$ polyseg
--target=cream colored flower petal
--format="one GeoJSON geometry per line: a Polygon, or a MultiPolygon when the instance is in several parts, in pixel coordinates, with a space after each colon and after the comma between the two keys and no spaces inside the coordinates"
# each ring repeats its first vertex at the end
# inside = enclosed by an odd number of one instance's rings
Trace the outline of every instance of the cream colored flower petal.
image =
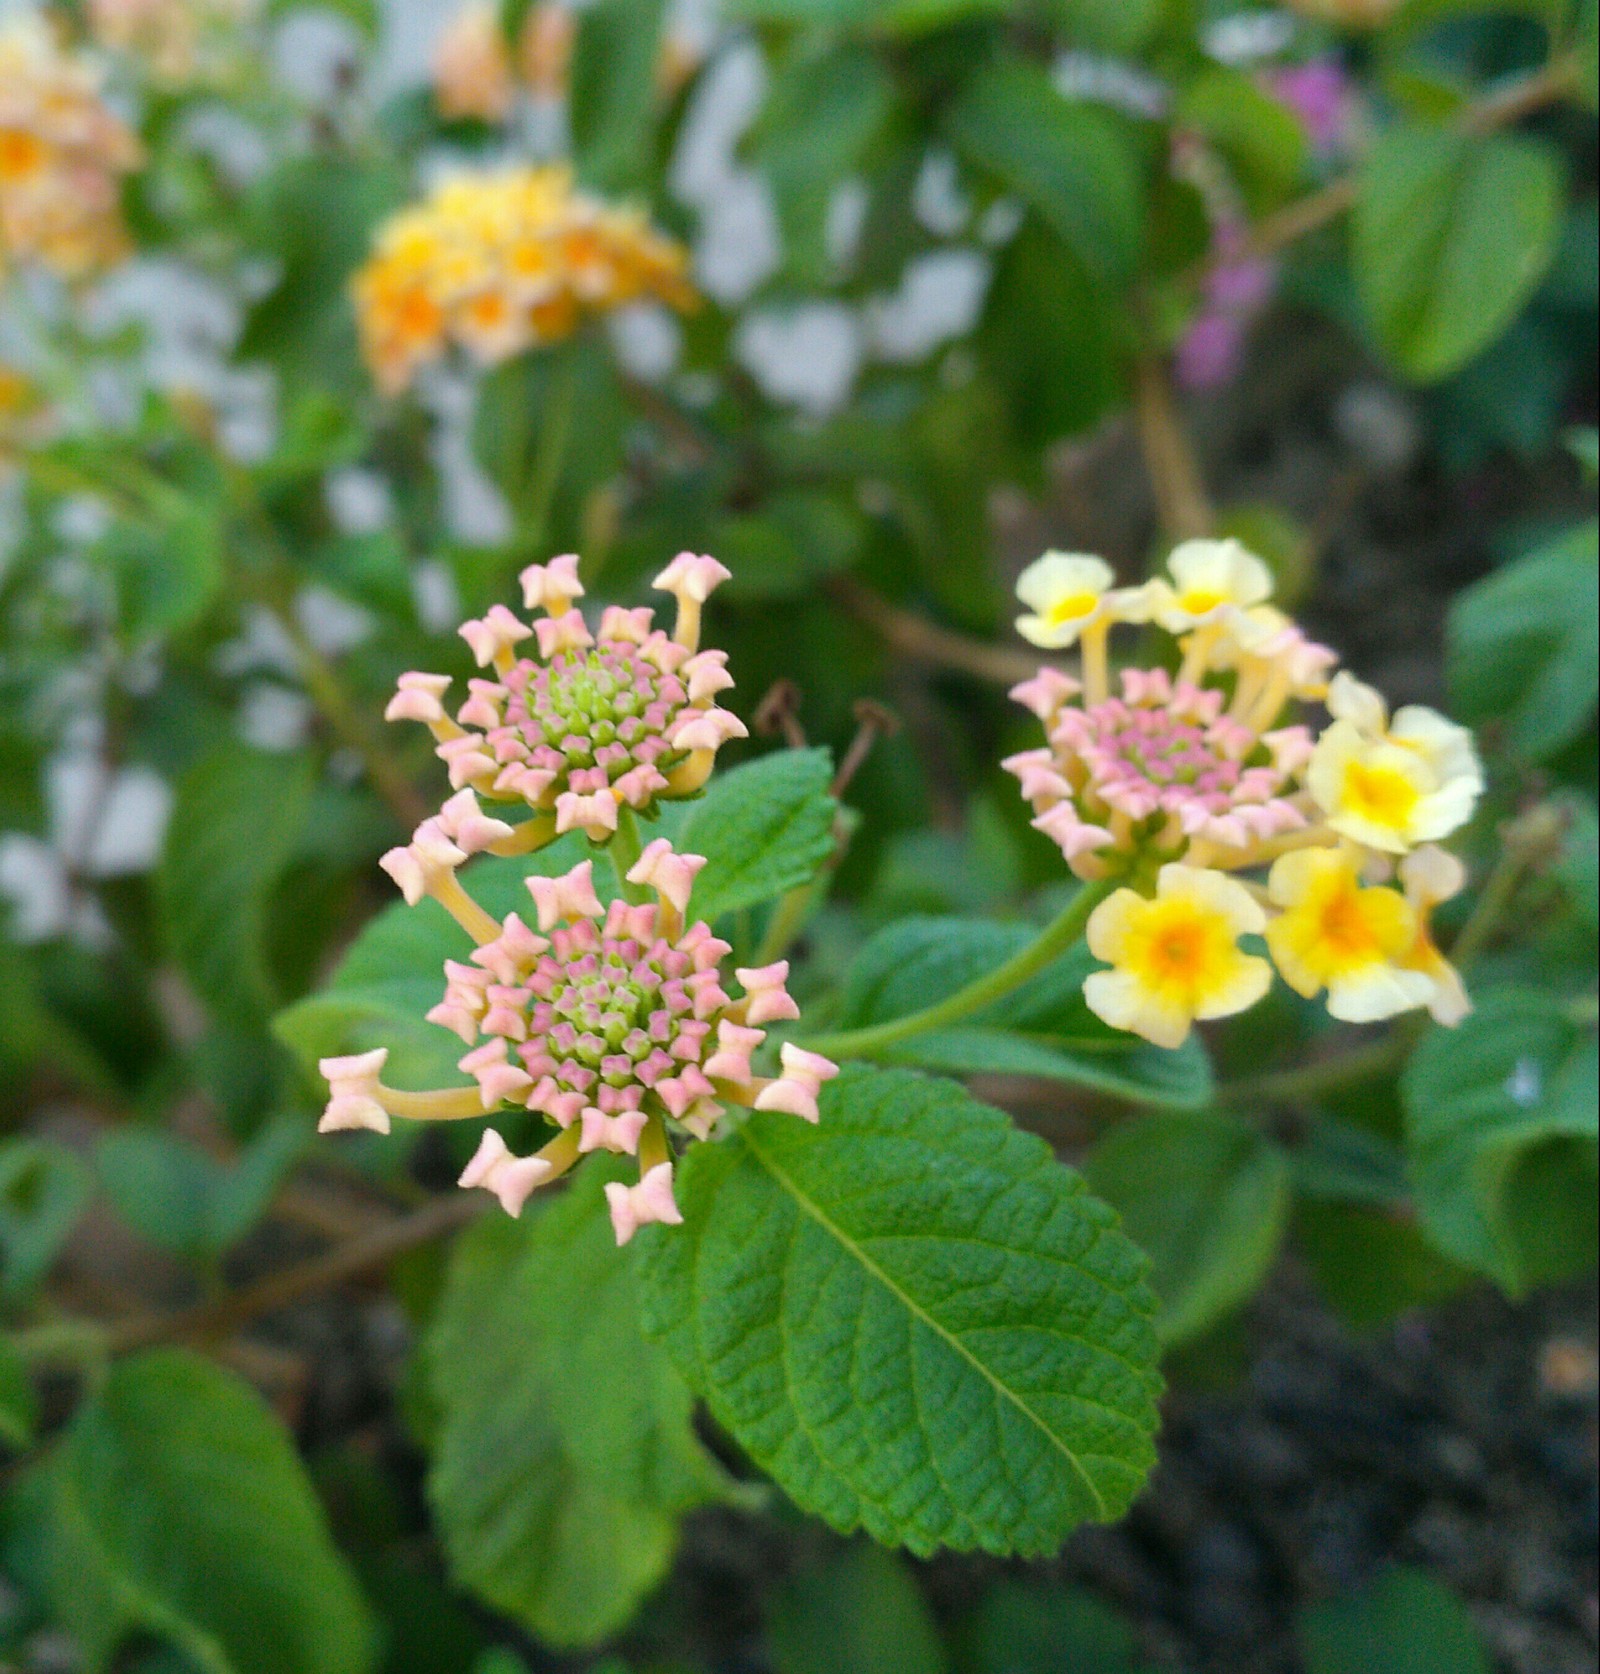
{"type": "Polygon", "coordinates": [[[1092,1011],[1111,1027],[1137,1034],[1156,1045],[1171,1050],[1181,1046],[1190,1034],[1192,1021],[1186,1011],[1150,991],[1129,973],[1114,970],[1093,973],[1086,979],[1083,992],[1086,1003],[1092,1011]]]}

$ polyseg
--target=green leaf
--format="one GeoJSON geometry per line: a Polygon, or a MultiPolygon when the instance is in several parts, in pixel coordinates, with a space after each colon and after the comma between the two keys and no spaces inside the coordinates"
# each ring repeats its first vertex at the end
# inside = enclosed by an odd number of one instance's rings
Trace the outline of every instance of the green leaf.
{"type": "Polygon", "coordinates": [[[710,920],[772,899],[809,882],[834,850],[833,823],[838,806],[827,792],[833,775],[831,756],[825,749],[780,750],[716,777],[705,795],[677,819],[674,842],[679,851],[704,855],[709,862],[697,879],[690,907],[691,916],[710,920]]]}
{"type": "Polygon", "coordinates": [[[46,1275],[83,1212],[93,1189],[88,1169],[72,1152],[47,1141],[18,1137],[0,1141],[0,1296],[13,1301],[27,1297],[46,1275]]]}
{"type": "Polygon", "coordinates": [[[1302,1614],[1300,1629],[1309,1674],[1490,1674],[1491,1664],[1473,1622],[1460,1602],[1424,1571],[1396,1567],[1348,1598],[1312,1607],[1302,1614]]]}
{"type": "Polygon", "coordinates": [[[206,1674],[359,1674],[372,1667],[375,1641],[365,1604],[336,1549],[288,1434],[255,1393],[233,1375],[188,1352],[162,1349],[119,1362],[80,1409],[45,1474],[50,1524],[48,1575],[55,1610],[83,1647],[91,1671],[105,1670],[124,1640],[143,1632],[180,1649],[206,1674]]]}
{"type": "Polygon", "coordinates": [[[994,1586],[957,1632],[956,1674],[1118,1674],[1135,1674],[1136,1646],[1133,1630],[1120,1615],[1092,1595],[1079,1590],[1049,1592],[1014,1581],[1003,1581],[994,1586]]]}
{"type": "Polygon", "coordinates": [[[1477,995],[1477,1010],[1454,1031],[1435,1030],[1424,1039],[1402,1076],[1408,1162],[1422,1224],[1439,1247],[1459,1262],[1489,1276],[1511,1293],[1594,1262],[1596,1245],[1596,1176],[1600,1121],[1595,1101],[1596,1047],[1594,1031],[1568,1021],[1555,997],[1534,989],[1500,988],[1477,995]]]}
{"type": "Polygon", "coordinates": [[[1280,1250],[1291,1201],[1290,1167],[1283,1150],[1251,1126],[1230,1116],[1152,1114],[1114,1128],[1084,1159],[1084,1174],[1091,1188],[1120,1212],[1125,1232],[1152,1258],[1151,1282],[1163,1304],[1155,1322],[1159,1336],[1170,1345],[1198,1336],[1250,1299],[1269,1274],[1280,1250]]]}
{"type": "Polygon", "coordinates": [[[1261,214],[1281,205],[1295,190],[1307,172],[1309,149],[1305,131],[1288,107],[1267,93],[1244,71],[1213,66],[1185,85],[1175,107],[1174,119],[1183,129],[1192,129],[1206,138],[1232,167],[1254,213],[1261,214]]]}
{"type": "Polygon", "coordinates": [[[879,1061],[905,1064],[963,1077],[984,1074],[1020,1075],[1061,1082],[1137,1104],[1177,1109],[1201,1110],[1210,1103],[1214,1087],[1209,1060],[1197,1036],[1172,1052],[1134,1041],[1126,1051],[1087,1052],[1058,1044],[1048,1036],[1022,1034],[993,1028],[955,1027],[917,1035],[880,1051],[879,1061]]]}
{"type": "Polygon", "coordinates": [[[768,1613],[768,1644],[776,1674],[835,1674],[847,1668],[851,1674],[945,1674],[946,1660],[930,1611],[905,1563],[878,1547],[860,1542],[837,1554],[822,1568],[799,1573],[778,1590],[768,1613]]]}
{"type": "Polygon", "coordinates": [[[758,1114],[724,1143],[695,1147],[681,1165],[678,1194],[686,1225],[643,1234],[643,1314],[718,1421],[800,1506],[839,1528],[927,1555],[942,1546],[1038,1556],[1053,1552],[1081,1522],[1119,1517],[1150,1469],[1159,1379],[1143,1260],[1077,1176],[1057,1164],[1045,1145],[947,1081],[853,1066],[825,1089],[819,1126],[758,1114]]]}
{"type": "Polygon", "coordinates": [[[1561,799],[1561,804],[1568,817],[1568,827],[1564,836],[1561,856],[1555,871],[1584,925],[1592,932],[1600,928],[1600,820],[1593,800],[1575,794],[1561,799]]]}
{"type": "Polygon", "coordinates": [[[199,620],[217,596],[224,579],[223,538],[219,523],[210,506],[192,505],[174,520],[157,522],[119,520],[93,548],[92,557],[110,571],[116,583],[119,628],[127,641],[136,646],[180,631],[199,620]]]}
{"type": "Polygon", "coordinates": [[[97,1148],[97,1165],[106,1191],[127,1222],[152,1243],[190,1259],[212,1257],[226,1250],[256,1224],[284,1177],[304,1149],[309,1135],[301,1120],[287,1118],[264,1127],[231,1169],[224,1167],[197,1146],[164,1129],[131,1125],[103,1136],[97,1148]]]}
{"type": "Polygon", "coordinates": [[[1543,548],[1502,568],[1455,597],[1448,615],[1447,675],[1454,709],[1467,723],[1496,726],[1513,752],[1529,760],[1544,760],[1575,740],[1591,722],[1600,685],[1600,579],[1597,575],[1600,525],[1592,522],[1574,529],[1543,548]]]}
{"type": "Polygon", "coordinates": [[[488,1217],[459,1240],[426,1350],[441,1421],[429,1489],[454,1574],[483,1599],[553,1645],[589,1646],[621,1628],[670,1566],[681,1512],[727,1494],[727,1482],[692,1434],[690,1396],[660,1349],[640,1336],[632,1256],[615,1245],[602,1191],[607,1169],[591,1163],[568,1192],[525,1222],[488,1217]]]}
{"type": "Polygon", "coordinates": [[[1364,165],[1353,225],[1353,265],[1358,290],[1382,348],[1403,372],[1422,383],[1434,381],[1465,364],[1501,334],[1531,296],[1550,265],[1559,243],[1565,186],[1560,154],[1543,142],[1519,135],[1474,136],[1451,129],[1400,123],[1378,141],[1364,165]]]}
{"type": "Polygon", "coordinates": [[[10,1337],[0,1337],[0,1446],[19,1452],[30,1446],[35,1438],[39,1416],[39,1402],[28,1373],[27,1365],[10,1337]]]}
{"type": "Polygon", "coordinates": [[[1125,394],[1124,362],[1118,350],[1131,329],[1117,297],[1097,283],[1072,248],[1036,214],[1030,214],[1016,237],[999,253],[979,335],[985,358],[1005,388],[1016,438],[1025,447],[1040,448],[1059,438],[1085,432],[1121,403],[1125,394]]]}
{"type": "Polygon", "coordinates": [[[1403,1314],[1442,1301],[1465,1287],[1472,1279],[1467,1270],[1449,1260],[1419,1231],[1408,1205],[1382,1208],[1350,1201],[1304,1197],[1295,1208],[1295,1244],[1327,1301],[1350,1328],[1360,1331],[1386,1327],[1403,1314]]]}
{"type": "Polygon", "coordinates": [[[791,269],[801,282],[825,278],[828,266],[826,231],[834,190],[857,169],[872,143],[884,132],[893,108],[893,86],[877,55],[859,44],[802,38],[791,55],[773,67],[769,98],[749,138],[751,159],[771,184],[791,269]]]}
{"type": "Polygon", "coordinates": [[[1043,70],[1019,59],[1001,58],[979,70],[965,86],[946,120],[956,150],[985,169],[1037,211],[1093,275],[1109,282],[1131,280],[1143,246],[1145,214],[1144,169],[1130,120],[1106,108],[1062,97],[1043,70]]]}
{"type": "Polygon", "coordinates": [[[864,29],[889,34],[916,35],[954,24],[993,15],[1005,10],[1009,0],[730,0],[725,9],[730,18],[755,22],[864,29]]]}
{"type": "MultiPolygon", "coordinates": [[[[458,1036],[424,1019],[443,994],[445,959],[465,960],[473,946],[463,930],[436,902],[426,898],[413,909],[398,901],[374,917],[357,937],[324,990],[277,1014],[272,1030],[311,1071],[321,1057],[388,1046],[391,1054],[385,1072],[394,1086],[423,1087],[465,1084],[455,1065],[464,1052],[458,1036]]],[[[595,854],[581,835],[571,834],[529,858],[476,860],[458,874],[470,894],[495,917],[528,910],[527,876],[559,876],[587,857],[595,860],[595,888],[603,901],[617,894],[615,873],[606,854],[595,854]]]]}
{"type": "Polygon", "coordinates": [[[311,797],[313,766],[305,757],[264,752],[229,743],[199,760],[179,779],[157,880],[164,922],[171,948],[206,1008],[221,1020],[247,1027],[264,1021],[279,1001],[264,950],[269,893],[292,857],[311,797]]]}
{"type": "Polygon", "coordinates": [[[583,182],[606,192],[635,192],[646,182],[657,109],[657,71],[662,29],[663,0],[600,0],[579,12],[570,79],[570,116],[574,157],[583,182]]]}

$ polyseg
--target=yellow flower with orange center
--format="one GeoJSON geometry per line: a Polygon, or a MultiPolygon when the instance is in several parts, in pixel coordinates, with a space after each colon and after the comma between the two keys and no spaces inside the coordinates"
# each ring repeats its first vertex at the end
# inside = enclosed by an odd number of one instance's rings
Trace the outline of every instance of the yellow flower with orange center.
{"type": "Polygon", "coordinates": [[[0,270],[14,261],[36,261],[68,278],[80,278],[119,259],[126,245],[119,204],[121,177],[139,165],[140,151],[136,138],[103,101],[98,78],[85,61],[62,48],[49,28],[37,17],[23,16],[0,28],[0,270]]]}
{"type": "Polygon", "coordinates": [[[1414,905],[1393,888],[1366,886],[1361,879],[1357,857],[1341,850],[1307,848],[1282,856],[1274,863],[1268,881],[1268,896],[1282,911],[1266,926],[1266,942],[1280,973],[1292,988],[1309,999],[1326,988],[1329,1014],[1345,1022],[1372,1022],[1426,1005],[1435,997],[1435,977],[1414,967],[1422,941],[1423,923],[1414,905]]]}
{"type": "Polygon", "coordinates": [[[1271,967],[1265,959],[1245,953],[1237,946],[1240,936],[1261,934],[1267,924],[1265,911],[1244,886],[1218,872],[1174,864],[1162,867],[1153,899],[1126,888],[1117,890],[1095,910],[1086,927],[1089,950],[1112,969],[1092,974],[1083,986],[1086,1003],[1104,1021],[1168,1049],[1182,1045],[1195,1021],[1221,1018],[1247,1009],[1265,995],[1271,983],[1271,967]]]}
{"type": "Polygon", "coordinates": [[[585,318],[645,297],[685,309],[694,302],[684,249],[654,231],[641,216],[612,208],[578,191],[566,168],[543,166],[461,176],[442,185],[426,201],[394,217],[380,232],[374,253],[353,283],[364,353],[382,387],[393,393],[404,388],[420,368],[458,347],[486,366],[571,335],[585,318]]]}

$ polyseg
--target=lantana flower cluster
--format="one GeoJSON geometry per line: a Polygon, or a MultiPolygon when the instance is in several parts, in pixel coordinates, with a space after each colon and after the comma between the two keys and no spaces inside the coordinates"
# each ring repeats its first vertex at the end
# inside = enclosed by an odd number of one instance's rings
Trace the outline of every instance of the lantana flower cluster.
{"type": "Polygon", "coordinates": [[[1081,679],[1049,666],[1012,693],[1044,723],[1047,745],[1009,758],[1035,819],[1084,881],[1129,879],[1096,907],[1086,929],[1091,952],[1110,967],[1087,979],[1085,1000],[1104,1021],[1170,1048],[1182,1044],[1194,1022],[1244,1011],[1267,994],[1274,969],[1302,996],[1325,994],[1332,1016],[1365,1023],[1423,1007],[1449,1025],[1471,1009],[1463,985],[1433,941],[1431,912],[1465,885],[1462,863],[1437,845],[1470,818],[1484,784],[1469,732],[1430,709],[1411,705],[1391,716],[1384,701],[1271,604],[1271,571],[1236,541],[1190,541],[1171,553],[1168,576],[1136,587],[1115,587],[1110,567],[1095,557],[1049,553],[1021,576],[1019,633],[1042,649],[1080,649],[1081,679]],[[1111,673],[1108,639],[1118,624],[1172,635],[1174,656],[1111,673]],[[1296,716],[1320,705],[1331,719],[1319,732],[1296,716]],[[1244,936],[1263,938],[1266,957],[1239,946],[1244,936]]]}
{"type": "Polygon", "coordinates": [[[611,206],[577,189],[567,167],[543,165],[461,175],[442,183],[425,201],[394,216],[380,229],[374,252],[353,283],[364,353],[376,379],[389,394],[406,389],[420,368],[441,359],[455,346],[485,367],[570,336],[586,318],[641,299],[656,299],[686,310],[694,301],[684,248],[651,228],[641,213],[611,206]]]}
{"type": "Polygon", "coordinates": [[[88,15],[89,28],[98,45],[139,58],[155,80],[177,87],[223,70],[237,43],[240,31],[252,21],[259,9],[259,0],[89,0],[88,15]]]}
{"type": "Polygon", "coordinates": [[[526,609],[541,612],[530,625],[502,604],[459,629],[487,677],[468,681],[468,695],[452,718],[443,705],[451,679],[419,671],[402,675],[386,716],[428,724],[454,787],[525,806],[533,818],[519,827],[518,843],[525,853],[573,829],[601,842],[617,830],[621,809],[651,817],[659,801],[695,795],[706,785],[723,742],[746,736],[744,724],[715,700],[734,684],[723,651],[699,649],[702,606],[729,573],[715,558],[683,552],[656,579],[655,585],[678,599],[673,633],[657,628],[652,610],[608,607],[593,631],[576,605],[585,592],[573,554],[530,567],[521,576],[526,609]]]}
{"type": "Polygon", "coordinates": [[[461,1037],[467,1086],[424,1092],[397,1091],[381,1082],[387,1049],[322,1061],[331,1094],[320,1128],[389,1130],[391,1117],[449,1121],[507,1109],[534,1113],[559,1131],[534,1155],[516,1156],[497,1128],[488,1129],[460,1184],[490,1190],[514,1216],[534,1189],[562,1177],[587,1152],[606,1151],[638,1158],[639,1180],[606,1186],[617,1240],[625,1244],[642,1224],[680,1220],[672,1189],[674,1142],[707,1138],[731,1104],[818,1120],[817,1092],[838,1070],[828,1059],[783,1042],[775,1077],[754,1069],[770,1025],[799,1018],[784,962],[726,971],[731,946],[689,913],[694,880],[707,862],[659,837],[620,861],[621,894],[603,902],[591,859],[556,877],[528,877],[529,909],[497,920],[475,901],[456,874],[471,855],[528,853],[568,830],[611,842],[624,807],[630,822],[665,798],[693,794],[709,777],[719,745],[745,728],[710,700],[731,684],[722,652],[698,650],[702,604],[728,572],[708,556],[680,554],[656,581],[680,603],[673,636],[655,628],[650,610],[607,609],[593,633],[575,606],[584,591],[571,555],[523,572],[525,601],[544,613],[531,628],[501,606],[460,630],[493,680],[476,680],[454,723],[444,712],[445,677],[404,674],[389,715],[429,723],[459,787],[406,845],[381,860],[411,905],[430,895],[453,915],[475,944],[467,960],[445,962],[442,996],[426,1018],[461,1037]],[[479,797],[529,806],[533,816],[514,827],[480,802],[479,797]],[[534,639],[540,659],[517,656],[516,646],[534,639]]]}
{"type": "Polygon", "coordinates": [[[79,279],[115,263],[127,250],[120,204],[121,178],[139,166],[142,152],[135,134],[106,105],[98,72],[85,58],[64,48],[42,20],[24,15],[0,27],[0,274],[16,263],[37,262],[66,278],[79,279]]]}

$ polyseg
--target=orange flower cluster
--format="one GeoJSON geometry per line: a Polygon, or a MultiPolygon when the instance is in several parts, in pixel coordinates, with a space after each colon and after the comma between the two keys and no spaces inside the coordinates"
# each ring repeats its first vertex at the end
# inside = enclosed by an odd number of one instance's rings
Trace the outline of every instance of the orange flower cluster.
{"type": "Polygon", "coordinates": [[[126,248],[119,198],[121,177],[138,166],[142,157],[137,138],[105,105],[96,73],[79,57],[62,49],[41,21],[25,16],[0,29],[0,274],[17,262],[38,262],[68,278],[80,278],[115,262],[126,248]]]}
{"type": "Polygon", "coordinates": [[[419,369],[459,347],[481,365],[495,365],[524,351],[568,338],[587,317],[648,297],[687,309],[696,300],[687,279],[687,252],[652,228],[640,214],[611,207],[575,188],[569,169],[547,166],[457,176],[423,202],[394,216],[381,230],[373,256],[355,278],[354,287],[364,351],[379,385],[390,394],[405,389],[419,369]]]}

